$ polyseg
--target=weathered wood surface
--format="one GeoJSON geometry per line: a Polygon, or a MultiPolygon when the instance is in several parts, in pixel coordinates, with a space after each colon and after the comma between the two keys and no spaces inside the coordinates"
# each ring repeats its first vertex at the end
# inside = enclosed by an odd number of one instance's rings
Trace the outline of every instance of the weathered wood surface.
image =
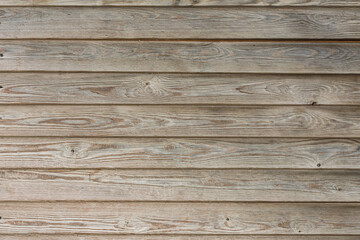
{"type": "Polygon", "coordinates": [[[164,169],[162,170],[40,170],[0,170],[0,178],[1,182],[0,195],[0,201],[144,201],[220,201],[225,202],[232,201],[299,202],[357,202],[360,198],[360,170],[324,170],[320,171],[314,170],[174,170],[164,169]]]}
{"type": "Polygon", "coordinates": [[[272,1],[266,0],[90,0],[92,1],[86,0],[0,0],[0,6],[360,6],[359,0],[270,0],[272,1]]]}
{"type": "Polygon", "coordinates": [[[360,107],[342,106],[338,107],[330,106],[190,106],[185,107],[180,105],[172,106],[100,106],[92,105],[82,106],[60,105],[56,106],[48,105],[13,105],[11,106],[0,106],[0,136],[94,136],[98,137],[105,136],[109,137],[114,136],[118,137],[135,136],[166,136],[219,137],[223,136],[232,137],[348,137],[360,137],[360,107]]]}
{"type": "Polygon", "coordinates": [[[352,105],[360,105],[360,75],[285,75],[249,74],[160,74],[152,73],[146,74],[130,73],[10,73],[2,72],[0,76],[0,103],[7,104],[112,104],[259,104],[263,105],[272,104],[288,104],[295,105],[299,104],[352,105]]]}
{"type": "Polygon", "coordinates": [[[285,203],[160,203],[141,202],[135,203],[102,203],[98,202],[86,203],[71,202],[65,203],[47,202],[35,203],[0,203],[1,215],[0,228],[1,234],[32,233],[54,234],[59,233],[126,234],[306,234],[324,234],[331,235],[335,234],[360,235],[360,205],[355,203],[341,204],[314,203],[310,204],[302,203],[297,204],[285,203]]]}
{"type": "Polygon", "coordinates": [[[300,169],[360,169],[360,139],[305,139],[297,138],[293,139],[277,138],[272,139],[266,138],[220,138],[212,139],[190,138],[186,139],[178,138],[61,138],[16,138],[0,138],[0,166],[4,169],[34,168],[61,169],[98,169],[103,168],[107,169],[118,168],[124,169],[128,168],[135,169],[177,169],[198,169],[202,168],[213,169],[251,168],[300,169]]]}
{"type": "Polygon", "coordinates": [[[70,240],[166,240],[232,240],[358,240],[359,236],[303,236],[288,235],[282,236],[277,235],[275,236],[264,235],[260,236],[238,235],[177,235],[121,235],[110,234],[102,235],[78,234],[58,234],[54,235],[50,234],[32,234],[30,235],[26,234],[24,235],[20,234],[18,235],[0,235],[1,240],[44,240],[61,240],[65,239],[70,240]]]}
{"type": "Polygon", "coordinates": [[[278,43],[268,42],[193,42],[151,41],[89,41],[31,40],[24,41],[16,40],[1,40],[0,71],[115,71],[138,72],[215,72],[236,73],[241,72],[264,73],[360,73],[360,43],[337,43],[319,42],[315,43],[285,42],[278,43]]]}
{"type": "Polygon", "coordinates": [[[358,240],[360,236],[338,235],[328,236],[330,235],[322,236],[314,236],[306,235],[308,236],[284,235],[275,235],[277,236],[265,235],[258,236],[254,235],[211,235],[119,235],[111,234],[101,235],[79,234],[60,234],[56,235],[44,234],[33,234],[29,235],[0,235],[1,240],[65,240],[63,239],[70,240],[358,240]]]}
{"type": "Polygon", "coordinates": [[[306,9],[298,8],[166,8],[120,8],[68,7],[46,8],[42,7],[36,8],[15,8],[0,8],[0,39],[30,38],[81,39],[360,39],[360,8],[321,8],[306,9]]]}

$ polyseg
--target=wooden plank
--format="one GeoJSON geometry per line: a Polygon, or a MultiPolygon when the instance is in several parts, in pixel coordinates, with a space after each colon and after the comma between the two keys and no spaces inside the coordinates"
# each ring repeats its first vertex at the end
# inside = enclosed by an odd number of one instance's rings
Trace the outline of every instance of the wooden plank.
{"type": "Polygon", "coordinates": [[[0,201],[220,201],[224,202],[233,201],[298,202],[354,202],[360,200],[360,170],[324,170],[320,171],[308,170],[173,170],[165,169],[163,170],[53,170],[0,170],[1,187],[0,192],[0,201]]]}
{"type": "Polygon", "coordinates": [[[240,72],[267,73],[360,73],[360,43],[337,43],[319,42],[315,43],[293,42],[283,42],[279,43],[267,42],[207,42],[127,41],[67,41],[53,40],[19,41],[1,40],[0,45],[0,71],[115,71],[138,72],[219,72],[231,73],[240,72]]]}
{"type": "Polygon", "coordinates": [[[346,235],[338,236],[328,236],[330,235],[322,236],[309,236],[283,235],[285,236],[278,235],[274,236],[266,235],[259,236],[239,235],[181,235],[177,236],[171,235],[116,235],[112,234],[108,235],[101,235],[79,234],[74,235],[66,234],[53,235],[45,234],[35,234],[31,235],[0,235],[0,240],[61,240],[65,239],[70,240],[358,240],[360,236],[344,236],[346,235]]]}
{"type": "Polygon", "coordinates": [[[118,234],[300,234],[304,235],[311,234],[325,234],[329,235],[344,234],[351,235],[360,234],[360,205],[353,203],[348,204],[304,203],[295,204],[285,203],[157,203],[146,202],[134,203],[129,202],[117,203],[113,202],[103,203],[99,202],[85,203],[74,202],[50,203],[45,202],[37,203],[9,203],[0,203],[1,215],[0,228],[1,234],[37,233],[50,234],[67,233],[118,234]]]}
{"type": "Polygon", "coordinates": [[[0,136],[89,136],[98,137],[105,136],[109,137],[114,136],[148,136],[155,137],[159,136],[194,137],[260,137],[344,137],[348,138],[360,136],[360,108],[347,106],[336,107],[330,106],[312,106],[308,107],[298,106],[185,106],[178,105],[174,106],[96,106],[92,105],[82,106],[63,105],[59,106],[47,105],[14,105],[10,106],[0,106],[0,136]]]}
{"type": "Polygon", "coordinates": [[[136,169],[143,168],[162,169],[166,168],[171,169],[181,168],[182,169],[201,168],[216,169],[221,168],[225,169],[244,168],[273,168],[314,169],[318,168],[325,169],[360,169],[360,139],[312,139],[260,138],[221,138],[211,139],[191,138],[187,139],[177,138],[60,138],[14,138],[0,138],[0,166],[4,169],[35,168],[40,169],[73,168],[71,169],[128,168],[136,169]]]}
{"type": "Polygon", "coordinates": [[[172,8],[111,8],[77,7],[38,8],[34,7],[21,8],[17,7],[9,8],[0,8],[1,14],[0,39],[39,38],[52,39],[173,39],[360,39],[360,8],[351,7],[342,9],[334,8],[316,8],[312,9],[292,8],[172,8]]]}
{"type": "Polygon", "coordinates": [[[360,105],[360,75],[282,75],[244,74],[172,74],[108,73],[4,73],[0,74],[0,104],[116,104],[264,104],[288,104],[295,105],[299,104],[354,105],[360,105]]]}
{"type": "Polygon", "coordinates": [[[359,0],[285,0],[278,0],[274,1],[264,0],[93,0],[91,1],[85,0],[14,0],[0,0],[0,6],[360,6],[359,0]]]}

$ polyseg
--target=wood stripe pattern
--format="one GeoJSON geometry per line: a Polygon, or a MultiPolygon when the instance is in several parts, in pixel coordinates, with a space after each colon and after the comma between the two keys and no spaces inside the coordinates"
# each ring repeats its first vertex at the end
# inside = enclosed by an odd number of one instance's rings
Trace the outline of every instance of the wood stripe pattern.
{"type": "Polygon", "coordinates": [[[224,202],[231,201],[281,201],[285,199],[290,202],[304,201],[317,202],[329,201],[334,202],[354,202],[360,198],[360,171],[340,170],[323,171],[299,170],[295,171],[283,170],[166,170],[52,170],[28,170],[24,171],[14,170],[0,171],[0,178],[4,183],[4,189],[0,189],[0,200],[7,201],[11,200],[40,201],[69,201],[73,200],[80,201],[220,201],[224,202]]]}
{"type": "Polygon", "coordinates": [[[124,41],[84,41],[34,40],[30,41],[10,40],[0,40],[0,44],[2,52],[0,56],[0,71],[60,71],[72,71],[137,72],[180,72],[203,73],[292,73],[316,73],[359,74],[360,56],[360,43],[332,43],[272,42],[200,42],[124,41]]]}
{"type": "Polygon", "coordinates": [[[0,136],[23,136],[100,137],[219,137],[290,137],[294,135],[298,137],[358,137],[360,133],[360,108],[356,106],[337,107],[327,106],[313,106],[309,107],[299,106],[225,106],[190,106],[184,107],[180,105],[172,106],[95,106],[91,105],[86,107],[80,106],[51,106],[47,105],[39,106],[16,105],[12,106],[0,106],[0,125],[1,131],[0,136]]]}
{"type": "Polygon", "coordinates": [[[353,0],[49,0],[0,0],[0,240],[64,240],[166,240],[354,240],[360,238],[360,1],[353,0]]]}
{"type": "Polygon", "coordinates": [[[206,0],[93,0],[91,1],[83,0],[11,0],[0,0],[0,6],[92,6],[96,7],[101,6],[135,6],[133,7],[142,6],[164,6],[168,7],[185,6],[195,7],[198,6],[232,6],[230,7],[239,6],[309,6],[360,6],[360,3],[356,0],[280,0],[206,0]]]}
{"type": "Polygon", "coordinates": [[[295,203],[197,203],[127,202],[92,202],[82,203],[76,202],[44,203],[1,203],[2,215],[2,223],[0,229],[2,233],[11,234],[39,233],[46,234],[72,234],[76,233],[85,234],[145,234],[156,235],[161,234],[165,235],[170,234],[202,235],[206,234],[215,235],[231,235],[258,234],[269,235],[273,234],[280,235],[342,235],[345,230],[348,235],[360,235],[359,222],[360,211],[358,203],[295,203]]]}
{"type": "Polygon", "coordinates": [[[197,104],[248,105],[360,105],[360,75],[297,75],[275,74],[171,74],[149,73],[0,73],[1,82],[0,95],[0,103],[5,104],[98,104],[116,104],[120,105],[129,104],[186,104],[193,105],[197,104]]]}
{"type": "Polygon", "coordinates": [[[360,39],[360,9],[351,7],[342,9],[341,13],[335,8],[300,9],[292,8],[179,8],[104,8],[100,11],[96,8],[91,7],[71,8],[19,8],[1,8],[0,39],[35,38],[45,38],[106,39],[197,39],[301,39],[305,38],[318,39],[360,39]],[[19,22],[24,23],[19,26],[19,22]]]}
{"type": "Polygon", "coordinates": [[[1,137],[0,142],[0,165],[5,169],[130,169],[355,169],[360,169],[360,139],[332,139],[274,138],[68,138],[48,138],[40,137],[15,138],[1,137]]]}

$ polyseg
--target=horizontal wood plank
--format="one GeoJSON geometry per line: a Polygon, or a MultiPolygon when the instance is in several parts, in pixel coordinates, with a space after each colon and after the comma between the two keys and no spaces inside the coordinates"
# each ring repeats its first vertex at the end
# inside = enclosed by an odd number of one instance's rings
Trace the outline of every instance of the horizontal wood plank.
{"type": "Polygon", "coordinates": [[[13,7],[13,8],[0,8],[0,39],[37,38],[54,39],[360,39],[360,8],[349,7],[341,10],[334,8],[316,8],[312,9],[282,8],[169,8],[111,8],[77,7],[37,8],[31,7],[25,8],[13,7]]]}
{"type": "Polygon", "coordinates": [[[329,235],[323,236],[311,236],[281,235],[272,236],[270,235],[263,235],[259,236],[253,235],[198,235],[121,235],[109,234],[103,235],[95,234],[97,235],[83,234],[56,234],[58,235],[40,234],[22,235],[16,234],[18,235],[0,235],[0,240],[65,240],[63,239],[72,240],[358,240],[360,236],[356,236],[342,235],[338,236],[334,235],[330,236],[329,235]]]}
{"type": "Polygon", "coordinates": [[[262,73],[360,73],[360,43],[335,43],[319,42],[315,43],[293,42],[283,42],[279,43],[269,42],[188,42],[144,41],[67,41],[53,40],[19,41],[1,40],[0,45],[0,71],[114,71],[137,72],[214,72],[237,73],[241,72],[262,73]]]}
{"type": "Polygon", "coordinates": [[[255,202],[262,201],[269,202],[273,201],[298,202],[354,202],[360,200],[360,170],[324,170],[320,171],[312,170],[172,170],[166,169],[164,170],[42,170],[0,170],[1,183],[0,194],[0,201],[220,201],[224,202],[238,201],[255,202]]]}
{"type": "Polygon", "coordinates": [[[138,203],[103,203],[99,202],[85,203],[72,202],[66,203],[20,203],[0,203],[1,214],[0,227],[1,234],[32,233],[49,233],[53,234],[64,233],[121,234],[306,234],[323,234],[332,235],[337,234],[360,235],[360,205],[355,203],[339,204],[314,203],[310,204],[262,203],[148,203],[144,202],[138,203]]]}
{"type": "Polygon", "coordinates": [[[10,106],[0,106],[0,136],[89,136],[98,137],[105,136],[110,137],[143,136],[210,137],[320,137],[360,137],[360,108],[347,106],[336,107],[330,106],[242,106],[184,106],[180,105],[172,106],[96,106],[92,105],[80,106],[63,105],[59,106],[45,105],[14,105],[10,106]]]}
{"type": "Polygon", "coordinates": [[[296,105],[300,104],[351,105],[360,105],[360,75],[287,75],[249,74],[176,74],[104,73],[4,73],[0,74],[0,104],[141,104],[260,104],[264,105],[271,104],[287,104],[296,105]]]}
{"type": "Polygon", "coordinates": [[[221,138],[211,139],[191,138],[187,139],[175,138],[72,138],[18,138],[0,138],[0,166],[4,169],[34,168],[43,169],[70,168],[75,169],[124,168],[138,169],[142,168],[159,169],[191,169],[206,168],[210,169],[257,168],[276,168],[281,169],[285,168],[302,169],[360,169],[360,139],[323,139],[247,138],[221,138]]]}
{"type": "Polygon", "coordinates": [[[278,0],[274,1],[264,0],[90,0],[92,1],[84,0],[30,0],[0,0],[0,6],[360,6],[359,1],[355,0],[284,0],[278,0]]]}

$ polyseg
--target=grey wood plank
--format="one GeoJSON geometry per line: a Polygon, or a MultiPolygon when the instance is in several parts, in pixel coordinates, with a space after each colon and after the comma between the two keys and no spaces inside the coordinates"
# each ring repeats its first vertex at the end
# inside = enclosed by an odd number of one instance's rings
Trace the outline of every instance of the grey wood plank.
{"type": "Polygon", "coordinates": [[[0,6],[360,6],[359,1],[355,0],[277,0],[273,1],[263,0],[94,0],[90,1],[86,0],[33,0],[29,1],[25,0],[0,0],[0,6]]]}
{"type": "Polygon", "coordinates": [[[0,229],[3,234],[36,233],[49,234],[68,233],[117,234],[282,234],[300,234],[355,235],[360,235],[360,205],[355,203],[341,204],[314,203],[310,204],[300,203],[296,204],[284,203],[157,203],[144,202],[134,203],[129,202],[117,203],[111,202],[105,203],[97,202],[85,203],[73,202],[51,203],[47,202],[33,203],[9,203],[0,203],[1,214],[0,229]]]}
{"type": "Polygon", "coordinates": [[[299,169],[360,169],[360,139],[312,139],[260,138],[187,138],[95,138],[6,138],[2,137],[0,141],[0,165],[2,169],[36,168],[41,169],[71,168],[76,169],[96,169],[105,168],[138,169],[142,168],[157,169],[197,169],[201,168],[216,169],[252,168],[299,169]]]}
{"type": "Polygon", "coordinates": [[[19,41],[1,40],[0,71],[114,71],[137,72],[214,72],[237,73],[241,72],[262,73],[360,73],[360,43],[339,43],[319,42],[315,43],[293,42],[283,42],[279,43],[269,42],[192,42],[140,41],[67,41],[53,40],[19,41]]]}
{"type": "Polygon", "coordinates": [[[190,74],[120,73],[4,73],[0,74],[0,104],[141,104],[256,104],[266,105],[270,104],[295,105],[310,104],[341,105],[360,105],[360,75],[297,75],[239,74],[190,74]]]}
{"type": "Polygon", "coordinates": [[[231,202],[236,201],[257,202],[261,201],[270,202],[355,202],[360,199],[360,170],[324,170],[320,171],[312,170],[174,170],[164,169],[162,170],[22,170],[0,170],[0,176],[2,188],[0,188],[0,201],[212,201],[231,202]]]}
{"type": "Polygon", "coordinates": [[[335,8],[310,8],[305,11],[301,8],[261,8],[257,7],[237,8],[154,8],[133,8],[129,7],[115,8],[71,7],[24,7],[2,7],[0,11],[0,39],[29,39],[33,38],[58,39],[360,39],[360,8],[351,7],[339,9],[335,8]]]}
{"type": "Polygon", "coordinates": [[[160,136],[193,137],[322,137],[344,137],[348,138],[360,136],[360,108],[345,106],[336,107],[330,106],[310,106],[306,107],[300,106],[184,106],[180,105],[172,106],[100,106],[94,105],[82,106],[60,105],[56,106],[50,105],[13,105],[11,106],[0,106],[0,136],[71,136],[114,137],[139,136],[156,137],[160,136]]]}

